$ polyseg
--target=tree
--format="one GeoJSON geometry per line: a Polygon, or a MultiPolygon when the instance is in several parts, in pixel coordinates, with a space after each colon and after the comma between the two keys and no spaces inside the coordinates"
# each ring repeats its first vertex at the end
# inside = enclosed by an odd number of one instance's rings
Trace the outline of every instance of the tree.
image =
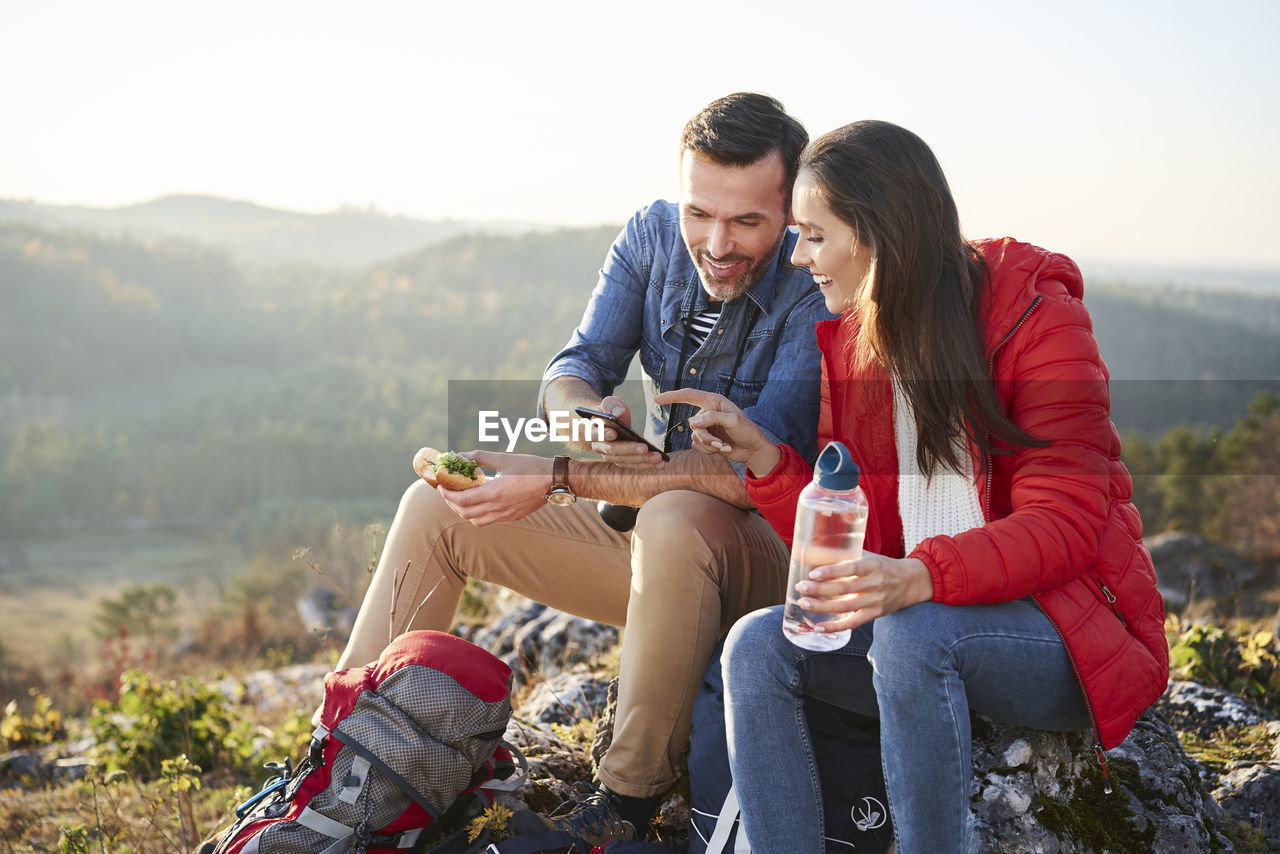
{"type": "Polygon", "coordinates": [[[164,584],[135,585],[125,589],[117,598],[102,600],[94,620],[94,633],[102,639],[116,636],[122,627],[128,630],[130,635],[139,635],[151,643],[172,636],[175,627],[173,619],[177,594],[173,588],[164,584]]]}
{"type": "Polygon", "coordinates": [[[1214,430],[1204,439],[1192,428],[1181,426],[1171,429],[1161,440],[1159,450],[1164,462],[1164,474],[1159,485],[1168,527],[1175,530],[1190,532],[1203,532],[1206,522],[1213,514],[1213,508],[1209,506],[1211,477],[1222,473],[1221,462],[1216,453],[1216,447],[1221,439],[1221,431],[1214,430]]]}
{"type": "Polygon", "coordinates": [[[1280,554],[1280,398],[1269,396],[1256,402],[1249,416],[1241,422],[1239,437],[1232,436],[1232,476],[1221,479],[1215,503],[1220,509],[1210,535],[1250,549],[1260,549],[1280,554]]]}

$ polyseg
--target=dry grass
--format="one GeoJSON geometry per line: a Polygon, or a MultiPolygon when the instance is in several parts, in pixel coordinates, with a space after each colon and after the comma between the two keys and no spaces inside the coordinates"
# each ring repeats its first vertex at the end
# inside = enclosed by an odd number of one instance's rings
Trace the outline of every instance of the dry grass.
{"type": "Polygon", "coordinates": [[[248,789],[230,780],[209,776],[187,798],[164,779],[143,783],[122,774],[110,775],[105,779],[95,771],[84,779],[68,785],[53,785],[38,789],[0,791],[0,852],[100,852],[106,854],[168,854],[191,851],[201,839],[219,830],[237,803],[247,796],[248,789]]]}
{"type": "Polygon", "coordinates": [[[29,566],[3,578],[0,588],[0,612],[6,615],[0,636],[11,658],[20,661],[46,661],[51,657],[72,657],[92,641],[90,628],[101,600],[114,597],[130,585],[164,583],[200,598],[213,597],[218,571],[216,549],[200,538],[158,533],[106,533],[27,544],[24,549],[29,566]]]}

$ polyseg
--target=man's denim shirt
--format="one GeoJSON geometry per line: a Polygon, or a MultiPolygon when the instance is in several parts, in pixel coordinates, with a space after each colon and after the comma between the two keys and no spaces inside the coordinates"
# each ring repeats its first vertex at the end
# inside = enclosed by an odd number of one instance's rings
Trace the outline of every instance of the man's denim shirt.
{"type": "MultiPolygon", "coordinates": [[[[792,265],[789,260],[798,235],[789,229],[776,259],[744,296],[727,302],[717,324],[701,347],[687,351],[682,377],[677,378],[685,318],[710,302],[680,232],[678,205],[660,200],[637,212],[612,245],[583,318],[565,348],[552,358],[543,376],[543,387],[554,378],[568,374],[586,380],[602,397],[612,393],[623,380],[634,355],[640,353],[647,415],[643,433],[659,447],[671,423],[671,450],[688,449],[692,441],[685,421],[698,410],[689,406],[659,407],[652,402],[655,393],[679,387],[692,387],[724,394],[744,335],[749,336],[728,397],[775,441],[791,445],[811,464],[815,458],[820,389],[820,354],[815,341],[815,322],[832,318],[807,269],[792,265]],[[758,317],[749,331],[751,301],[759,307],[758,317]]],[[[746,466],[732,463],[741,478],[746,466]]]]}

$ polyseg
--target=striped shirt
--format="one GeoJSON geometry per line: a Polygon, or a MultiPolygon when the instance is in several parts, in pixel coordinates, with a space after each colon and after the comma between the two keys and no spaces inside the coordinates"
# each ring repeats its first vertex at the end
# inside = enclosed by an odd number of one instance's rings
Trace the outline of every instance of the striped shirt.
{"type": "Polygon", "coordinates": [[[705,342],[721,315],[723,303],[719,302],[709,303],[707,308],[694,314],[687,332],[692,346],[691,350],[695,351],[705,342]]]}

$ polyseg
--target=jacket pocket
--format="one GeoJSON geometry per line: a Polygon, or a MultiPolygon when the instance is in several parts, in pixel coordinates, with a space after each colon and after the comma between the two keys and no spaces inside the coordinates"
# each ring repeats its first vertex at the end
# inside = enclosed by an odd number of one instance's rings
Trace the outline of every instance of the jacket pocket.
{"type": "Polygon", "coordinates": [[[738,406],[745,409],[757,403],[767,383],[767,380],[758,380],[740,375],[734,377],[730,388],[730,373],[722,373],[718,378],[716,390],[720,394],[728,396],[738,406]]]}
{"type": "Polygon", "coordinates": [[[655,385],[661,386],[663,378],[662,373],[665,366],[665,352],[661,341],[655,342],[651,341],[647,338],[642,338],[640,353],[641,366],[647,380],[653,381],[655,385]]]}
{"type": "Polygon", "coordinates": [[[1103,579],[1091,573],[1089,577],[1091,583],[1102,601],[1112,612],[1121,623],[1127,628],[1127,622],[1122,613],[1116,596],[1103,579]]]}

